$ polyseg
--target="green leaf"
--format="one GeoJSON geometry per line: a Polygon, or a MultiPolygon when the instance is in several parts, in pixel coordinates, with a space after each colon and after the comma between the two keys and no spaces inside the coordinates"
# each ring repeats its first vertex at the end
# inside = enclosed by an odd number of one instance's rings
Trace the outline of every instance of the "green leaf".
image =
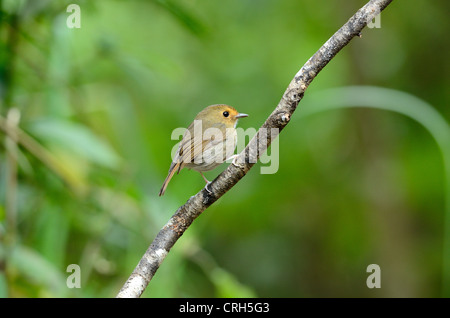
{"type": "Polygon", "coordinates": [[[119,167],[121,159],[108,143],[96,135],[87,127],[83,125],[65,120],[49,118],[45,118],[31,123],[27,128],[33,135],[47,144],[51,145],[60,149],[66,150],[91,162],[105,167],[114,169],[119,167]]]}
{"type": "Polygon", "coordinates": [[[63,266],[63,262],[65,257],[66,248],[69,232],[69,219],[67,213],[65,213],[64,208],[59,205],[55,205],[50,202],[46,202],[38,216],[37,220],[35,221],[36,231],[36,236],[34,239],[34,247],[48,260],[57,266],[63,266]]]}
{"type": "Polygon", "coordinates": [[[8,296],[8,286],[5,274],[4,273],[0,273],[0,298],[7,298],[8,296]]]}
{"type": "Polygon", "coordinates": [[[163,0],[154,0],[154,2],[162,7],[172,14],[176,19],[186,27],[193,33],[197,35],[201,35],[205,33],[206,29],[204,25],[190,12],[185,8],[179,4],[180,3],[175,4],[171,1],[163,0]]]}
{"type": "Polygon", "coordinates": [[[217,267],[211,271],[210,276],[211,279],[216,288],[217,293],[217,297],[226,298],[255,298],[256,296],[253,290],[237,281],[235,277],[228,272],[218,267],[217,267]]]}
{"type": "Polygon", "coordinates": [[[55,266],[37,252],[29,247],[18,245],[12,251],[10,261],[11,265],[23,276],[32,283],[44,288],[46,292],[50,292],[52,296],[63,297],[68,295],[69,290],[66,284],[66,278],[63,273],[66,268],[60,269],[56,268],[55,266]]]}

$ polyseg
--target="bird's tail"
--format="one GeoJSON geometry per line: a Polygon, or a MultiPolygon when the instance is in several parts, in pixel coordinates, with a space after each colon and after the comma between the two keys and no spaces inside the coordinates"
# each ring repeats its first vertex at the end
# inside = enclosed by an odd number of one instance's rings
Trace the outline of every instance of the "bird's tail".
{"type": "Polygon", "coordinates": [[[168,184],[176,171],[178,171],[179,172],[181,168],[181,164],[179,162],[177,163],[172,162],[171,166],[170,166],[168,175],[164,181],[164,182],[161,189],[160,188],[159,196],[165,195],[164,194],[168,184]]]}

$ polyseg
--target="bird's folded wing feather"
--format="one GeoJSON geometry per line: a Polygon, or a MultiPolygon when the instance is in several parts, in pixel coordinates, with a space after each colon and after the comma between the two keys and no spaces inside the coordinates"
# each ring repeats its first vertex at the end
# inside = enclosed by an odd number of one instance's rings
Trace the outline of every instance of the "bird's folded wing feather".
{"type": "Polygon", "coordinates": [[[202,155],[205,150],[218,144],[223,141],[218,138],[214,138],[214,134],[211,138],[203,140],[201,136],[194,137],[189,134],[185,134],[181,142],[177,153],[179,158],[177,162],[180,162],[185,164],[189,163],[193,163],[196,159],[200,162],[203,162],[202,155]]]}

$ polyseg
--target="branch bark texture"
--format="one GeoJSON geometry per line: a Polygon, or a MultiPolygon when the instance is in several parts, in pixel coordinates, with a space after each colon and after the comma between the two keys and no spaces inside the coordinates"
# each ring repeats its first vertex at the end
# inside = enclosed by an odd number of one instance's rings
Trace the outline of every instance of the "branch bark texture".
{"type": "Polygon", "coordinates": [[[204,188],[186,202],[183,206],[179,207],[175,213],[157,235],[128,279],[117,295],[118,298],[131,297],[135,298],[140,297],[171,248],[197,217],[207,208],[234,186],[240,179],[244,177],[278,134],[267,134],[267,130],[274,129],[280,133],[289,122],[300,101],[303,97],[305,90],[322,69],[330,62],[332,58],[356,36],[360,36],[362,29],[393,1],[391,0],[372,0],[359,10],[308,60],[291,81],[277,106],[246,147],[238,156],[209,186],[210,193],[204,188]],[[257,143],[262,133],[267,140],[263,147],[257,143]]]}

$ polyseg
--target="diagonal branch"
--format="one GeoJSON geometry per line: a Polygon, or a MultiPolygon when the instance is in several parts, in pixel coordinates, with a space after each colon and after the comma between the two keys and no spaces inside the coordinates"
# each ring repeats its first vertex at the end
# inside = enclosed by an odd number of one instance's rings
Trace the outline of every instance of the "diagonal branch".
{"type": "Polygon", "coordinates": [[[289,123],[290,119],[308,86],[317,75],[339,51],[349,43],[352,38],[359,36],[362,29],[393,1],[391,0],[372,0],[359,10],[311,57],[293,78],[277,106],[246,147],[237,157],[209,186],[210,192],[204,188],[179,208],[157,235],[128,279],[117,295],[118,298],[131,297],[140,297],[171,248],[197,217],[207,208],[234,186],[252,167],[282,129],[289,123]],[[262,147],[259,139],[263,138],[267,140],[262,147]],[[276,134],[267,134],[267,130],[276,131],[276,134]]]}

